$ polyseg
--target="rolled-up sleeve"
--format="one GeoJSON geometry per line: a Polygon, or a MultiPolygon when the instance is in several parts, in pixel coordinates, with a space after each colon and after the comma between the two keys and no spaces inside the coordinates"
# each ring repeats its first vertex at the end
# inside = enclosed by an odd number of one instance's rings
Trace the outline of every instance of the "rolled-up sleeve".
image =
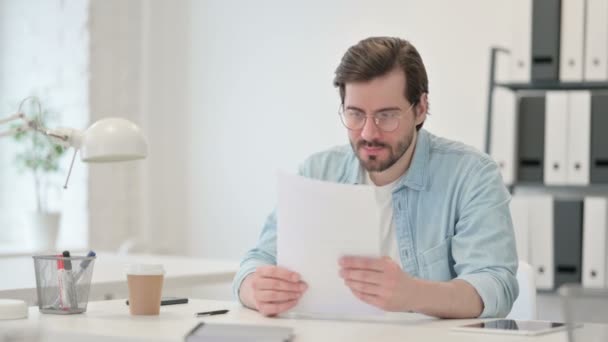
{"type": "Polygon", "coordinates": [[[239,271],[237,272],[233,281],[233,293],[240,302],[239,290],[244,279],[250,274],[254,272],[258,266],[269,265],[276,265],[276,212],[273,211],[268,217],[261,233],[256,247],[248,251],[240,263],[239,271]]]}
{"type": "Polygon", "coordinates": [[[480,317],[505,317],[510,311],[513,303],[518,296],[519,290],[516,275],[518,262],[512,221],[509,208],[510,196],[504,185],[497,166],[493,161],[484,158],[469,176],[464,189],[459,207],[459,212],[452,241],[452,255],[454,259],[454,269],[457,275],[457,279],[462,279],[473,286],[483,301],[484,307],[480,317]]]}
{"type": "MultiPolygon", "coordinates": [[[[236,299],[240,301],[239,291],[243,280],[250,274],[254,272],[258,266],[269,265],[277,265],[277,227],[276,208],[267,218],[261,233],[256,247],[248,251],[242,259],[239,270],[236,274],[233,283],[233,293],[236,299]]],[[[311,178],[318,178],[324,168],[327,156],[323,154],[317,154],[308,158],[300,166],[298,172],[300,176],[311,178]]]]}

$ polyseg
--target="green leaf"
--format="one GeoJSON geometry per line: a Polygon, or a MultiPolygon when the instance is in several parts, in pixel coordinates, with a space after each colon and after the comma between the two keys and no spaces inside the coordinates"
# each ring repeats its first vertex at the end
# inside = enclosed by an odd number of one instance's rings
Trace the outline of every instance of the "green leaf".
{"type": "MultiPolygon", "coordinates": [[[[15,158],[15,162],[20,172],[30,172],[35,173],[40,172],[39,176],[43,178],[50,174],[60,171],[60,161],[66,152],[66,149],[62,146],[54,143],[49,138],[38,132],[34,131],[22,131],[14,134],[13,138],[21,147],[15,158]]],[[[58,117],[57,113],[44,107],[38,121],[45,127],[49,127],[48,119],[53,119],[58,117]]],[[[36,112],[34,107],[25,106],[24,111],[28,117],[33,118],[36,112]]],[[[15,129],[22,126],[22,124],[16,124],[11,128],[15,129]]]]}

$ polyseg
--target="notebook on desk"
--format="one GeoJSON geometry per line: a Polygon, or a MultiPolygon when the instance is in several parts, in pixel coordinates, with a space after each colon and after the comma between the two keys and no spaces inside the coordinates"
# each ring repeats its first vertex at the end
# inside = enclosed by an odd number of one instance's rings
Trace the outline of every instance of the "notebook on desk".
{"type": "Polygon", "coordinates": [[[292,328],[279,326],[256,325],[234,324],[207,323],[201,322],[186,335],[185,342],[203,342],[207,341],[228,342],[254,341],[283,342],[292,341],[294,336],[292,328]]]}

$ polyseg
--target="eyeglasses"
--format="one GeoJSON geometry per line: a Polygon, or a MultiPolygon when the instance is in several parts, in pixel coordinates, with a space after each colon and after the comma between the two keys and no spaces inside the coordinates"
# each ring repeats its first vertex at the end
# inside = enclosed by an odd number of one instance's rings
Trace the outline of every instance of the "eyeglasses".
{"type": "Polygon", "coordinates": [[[377,112],[369,116],[357,109],[344,109],[343,105],[340,106],[339,115],[344,126],[350,130],[360,130],[364,128],[368,117],[372,117],[377,127],[384,132],[391,132],[396,130],[399,126],[401,116],[411,110],[414,104],[411,104],[409,108],[403,113],[399,110],[390,110],[377,112]]]}

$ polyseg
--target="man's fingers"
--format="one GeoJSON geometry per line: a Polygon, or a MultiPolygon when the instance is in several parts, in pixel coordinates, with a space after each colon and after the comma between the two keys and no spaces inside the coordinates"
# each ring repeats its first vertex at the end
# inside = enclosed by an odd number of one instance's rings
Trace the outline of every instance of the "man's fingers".
{"type": "Polygon", "coordinates": [[[354,290],[351,289],[351,291],[356,297],[362,301],[374,306],[381,308],[382,308],[380,301],[380,298],[377,296],[364,293],[354,290]]]}
{"type": "Polygon", "coordinates": [[[258,311],[263,314],[267,316],[273,316],[279,314],[288,310],[292,308],[297,304],[298,300],[292,300],[284,302],[278,303],[258,303],[258,311]]]}
{"type": "Polygon", "coordinates": [[[272,290],[262,290],[255,292],[255,297],[258,302],[283,302],[292,300],[297,299],[301,297],[301,293],[297,292],[274,291],[272,290]]]}
{"type": "Polygon", "coordinates": [[[380,272],[383,271],[386,260],[381,258],[375,258],[352,256],[344,256],[339,259],[339,265],[344,268],[353,269],[372,270],[380,272]]]}
{"type": "Polygon", "coordinates": [[[365,294],[377,296],[380,295],[381,289],[381,287],[375,284],[368,283],[362,282],[357,281],[345,280],[345,284],[352,290],[360,292],[365,294]]]}
{"type": "Polygon", "coordinates": [[[275,278],[284,280],[285,281],[296,282],[300,282],[300,276],[298,273],[290,271],[284,268],[272,265],[266,266],[261,266],[256,269],[256,273],[263,277],[275,278]]]}
{"type": "Polygon", "coordinates": [[[382,273],[376,271],[372,271],[355,269],[340,269],[340,275],[343,279],[347,280],[358,281],[368,283],[376,284],[380,284],[382,279],[382,273]]]}
{"type": "Polygon", "coordinates": [[[252,285],[255,290],[275,290],[279,291],[302,292],[307,289],[307,285],[302,282],[296,283],[288,282],[283,280],[272,278],[266,278],[258,277],[252,281],[252,285]]]}

